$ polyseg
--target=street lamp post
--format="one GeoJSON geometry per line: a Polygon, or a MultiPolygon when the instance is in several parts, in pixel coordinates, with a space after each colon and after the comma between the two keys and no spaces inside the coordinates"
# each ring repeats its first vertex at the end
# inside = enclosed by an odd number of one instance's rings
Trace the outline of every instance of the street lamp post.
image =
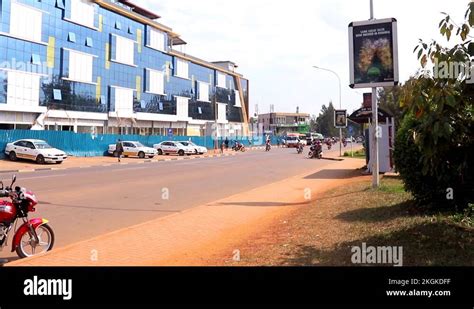
{"type": "MultiPolygon", "coordinates": [[[[342,111],[342,88],[341,79],[339,75],[334,71],[329,69],[323,68],[317,66],[313,66],[313,68],[326,71],[331,73],[335,75],[337,77],[339,84],[339,107],[342,111]]],[[[340,135],[339,136],[340,152],[340,156],[342,156],[342,128],[340,128],[339,131],[340,135]]]]}

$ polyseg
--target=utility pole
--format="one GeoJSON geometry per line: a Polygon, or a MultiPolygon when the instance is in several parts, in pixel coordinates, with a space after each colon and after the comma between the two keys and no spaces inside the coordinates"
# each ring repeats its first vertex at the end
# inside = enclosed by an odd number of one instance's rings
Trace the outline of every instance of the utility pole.
{"type": "MultiPolygon", "coordinates": [[[[373,86],[372,91],[372,113],[373,121],[372,119],[373,129],[373,134],[372,138],[373,144],[371,148],[372,177],[372,184],[373,188],[377,188],[380,186],[379,167],[379,136],[382,132],[379,132],[378,115],[377,89],[377,88],[373,86]]],[[[373,0],[370,0],[370,20],[374,20],[374,11],[373,0]]]]}

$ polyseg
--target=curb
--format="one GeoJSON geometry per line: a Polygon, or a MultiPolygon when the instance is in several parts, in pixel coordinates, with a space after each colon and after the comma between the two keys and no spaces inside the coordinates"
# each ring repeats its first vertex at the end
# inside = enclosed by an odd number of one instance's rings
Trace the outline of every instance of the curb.
{"type": "MultiPolygon", "coordinates": [[[[45,168],[29,169],[7,170],[0,170],[0,173],[28,173],[50,171],[56,171],[72,169],[84,169],[96,167],[108,167],[118,165],[129,165],[151,163],[155,163],[175,161],[193,160],[200,159],[210,158],[229,157],[238,155],[238,152],[233,152],[235,153],[215,154],[203,155],[199,156],[171,158],[152,160],[148,160],[132,162],[117,163],[119,162],[105,164],[81,166],[69,167],[57,167],[45,168]]],[[[264,149],[263,148],[252,148],[248,150],[253,150],[264,149]]]]}

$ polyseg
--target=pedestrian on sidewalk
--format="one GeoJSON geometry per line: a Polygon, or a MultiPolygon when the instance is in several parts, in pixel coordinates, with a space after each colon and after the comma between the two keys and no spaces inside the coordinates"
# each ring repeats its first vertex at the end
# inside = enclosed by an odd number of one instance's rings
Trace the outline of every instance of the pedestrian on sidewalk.
{"type": "Polygon", "coordinates": [[[224,152],[225,144],[223,140],[220,145],[220,150],[222,155],[224,152]]]}
{"type": "Polygon", "coordinates": [[[224,142],[225,144],[225,149],[228,150],[229,146],[229,141],[227,137],[226,138],[224,142]]]}
{"type": "Polygon", "coordinates": [[[118,158],[118,163],[122,162],[121,161],[121,160],[124,150],[122,141],[119,138],[116,144],[116,151],[118,158]]]}

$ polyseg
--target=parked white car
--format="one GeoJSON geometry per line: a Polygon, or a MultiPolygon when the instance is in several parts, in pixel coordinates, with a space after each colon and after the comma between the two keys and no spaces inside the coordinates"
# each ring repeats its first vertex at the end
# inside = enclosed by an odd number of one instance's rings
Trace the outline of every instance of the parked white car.
{"type": "Polygon", "coordinates": [[[67,160],[68,156],[65,152],[58,149],[52,147],[46,142],[42,140],[27,139],[23,140],[19,140],[15,142],[7,144],[5,151],[5,153],[11,161],[15,161],[19,159],[23,159],[35,161],[39,164],[52,163],[60,164],[64,161],[67,160]]]}
{"type": "Polygon", "coordinates": [[[188,146],[194,148],[195,152],[195,154],[200,154],[200,155],[204,154],[208,152],[208,150],[206,147],[200,146],[196,144],[191,141],[180,141],[179,143],[185,146],[188,146]]]}
{"type": "Polygon", "coordinates": [[[195,154],[195,148],[190,146],[186,146],[179,142],[169,141],[165,141],[154,145],[154,150],[155,148],[158,153],[158,155],[163,155],[176,154],[180,156],[189,155],[195,154]]]}
{"type": "MultiPolygon", "coordinates": [[[[124,153],[123,151],[123,156],[128,157],[138,157],[142,159],[146,157],[152,159],[157,155],[157,151],[153,148],[147,147],[139,142],[127,141],[122,142],[124,153]]],[[[116,151],[116,144],[111,144],[113,145],[109,145],[108,152],[112,156],[116,157],[119,155],[116,151]]]]}

